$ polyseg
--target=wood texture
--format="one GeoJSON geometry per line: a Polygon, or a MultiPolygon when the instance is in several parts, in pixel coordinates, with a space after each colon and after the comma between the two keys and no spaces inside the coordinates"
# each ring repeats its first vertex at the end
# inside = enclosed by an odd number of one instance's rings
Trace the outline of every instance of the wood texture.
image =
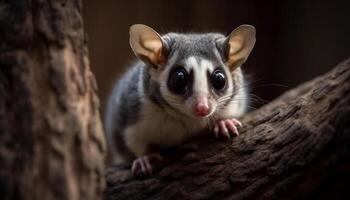
{"type": "Polygon", "coordinates": [[[246,115],[242,120],[245,126],[240,130],[241,135],[231,141],[215,139],[212,134],[194,140],[166,153],[171,158],[158,165],[152,177],[132,177],[128,169],[118,166],[111,167],[107,172],[107,184],[106,199],[252,199],[349,199],[350,195],[348,187],[350,183],[350,60],[347,60],[328,73],[303,84],[287,92],[277,99],[260,109],[246,115]]]}
{"type": "Polygon", "coordinates": [[[99,101],[96,95],[96,83],[93,75],[90,70],[86,45],[86,38],[83,31],[82,10],[81,0],[62,1],[24,0],[11,1],[0,1],[0,193],[1,199],[94,199],[101,199],[105,184],[103,173],[106,148],[99,112],[99,101]]]}

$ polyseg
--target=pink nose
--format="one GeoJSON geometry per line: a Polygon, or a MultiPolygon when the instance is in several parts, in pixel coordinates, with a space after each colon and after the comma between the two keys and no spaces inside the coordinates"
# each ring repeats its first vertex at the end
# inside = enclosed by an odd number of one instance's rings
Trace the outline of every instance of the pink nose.
{"type": "Polygon", "coordinates": [[[198,102],[195,107],[195,114],[200,117],[202,117],[206,116],[209,112],[209,108],[208,104],[207,104],[203,102],[198,102]]]}

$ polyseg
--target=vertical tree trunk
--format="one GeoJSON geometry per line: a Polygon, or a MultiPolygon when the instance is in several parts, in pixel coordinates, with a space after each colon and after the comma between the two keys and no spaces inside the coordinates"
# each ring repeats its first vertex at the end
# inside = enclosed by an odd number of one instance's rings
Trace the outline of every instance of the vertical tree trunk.
{"type": "Polygon", "coordinates": [[[81,13],[82,5],[80,0],[59,1],[27,0],[9,0],[0,2],[0,193],[1,199],[101,199],[104,186],[103,172],[106,149],[99,112],[99,101],[96,95],[96,83],[93,75],[90,71],[81,13]]]}

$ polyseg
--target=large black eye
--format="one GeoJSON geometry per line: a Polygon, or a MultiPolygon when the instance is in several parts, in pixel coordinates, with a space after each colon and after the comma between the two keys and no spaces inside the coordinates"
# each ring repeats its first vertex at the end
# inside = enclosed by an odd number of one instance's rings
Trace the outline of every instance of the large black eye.
{"type": "Polygon", "coordinates": [[[220,90],[224,88],[226,83],[226,79],[223,71],[219,69],[217,69],[212,73],[211,77],[211,81],[212,85],[216,90],[220,90]]]}
{"type": "Polygon", "coordinates": [[[180,94],[185,93],[188,88],[189,78],[188,74],[184,68],[180,67],[176,68],[175,68],[170,72],[168,82],[168,86],[171,91],[177,94],[180,94]]]}

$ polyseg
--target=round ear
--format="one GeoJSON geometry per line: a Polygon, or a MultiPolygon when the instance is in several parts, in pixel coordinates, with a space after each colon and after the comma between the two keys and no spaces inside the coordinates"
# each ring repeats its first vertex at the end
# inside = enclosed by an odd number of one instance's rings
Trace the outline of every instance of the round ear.
{"type": "Polygon", "coordinates": [[[233,70],[240,66],[246,61],[254,46],[256,41],[256,32],[254,26],[250,25],[242,25],[232,31],[229,36],[225,39],[224,44],[223,43],[224,47],[225,54],[227,57],[227,63],[231,70],[233,70]]]}
{"type": "Polygon", "coordinates": [[[159,66],[165,63],[166,59],[165,57],[163,40],[159,34],[151,28],[145,25],[141,24],[135,24],[130,27],[130,45],[132,49],[136,55],[138,57],[145,62],[157,68],[159,66]]]}

